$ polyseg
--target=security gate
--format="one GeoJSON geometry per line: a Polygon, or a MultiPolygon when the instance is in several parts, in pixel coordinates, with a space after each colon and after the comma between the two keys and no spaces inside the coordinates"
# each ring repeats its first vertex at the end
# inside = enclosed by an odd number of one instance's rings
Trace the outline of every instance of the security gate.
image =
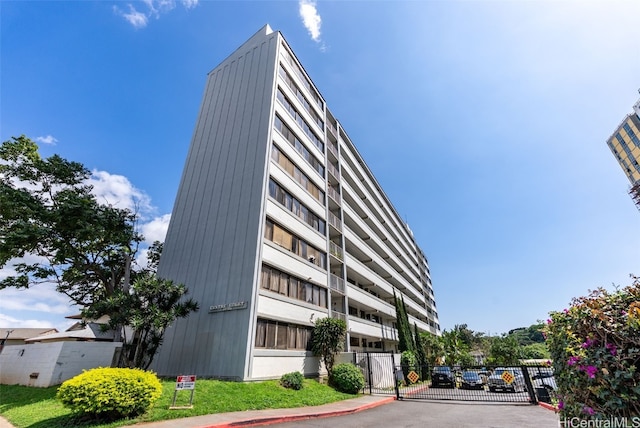
{"type": "Polygon", "coordinates": [[[370,394],[387,395],[397,395],[397,384],[395,375],[396,371],[395,369],[399,361],[395,361],[394,353],[390,352],[373,353],[371,352],[356,352],[354,355],[354,364],[361,368],[365,379],[365,384],[364,391],[370,394]]]}
{"type": "Polygon", "coordinates": [[[556,387],[552,369],[548,366],[537,365],[488,367],[484,366],[455,367],[443,366],[432,366],[410,367],[399,365],[396,360],[398,356],[391,353],[354,353],[354,363],[361,368],[365,378],[365,387],[363,392],[373,394],[395,395],[399,399],[449,400],[464,401],[526,403],[536,404],[540,401],[550,402],[555,392],[556,387]]]}

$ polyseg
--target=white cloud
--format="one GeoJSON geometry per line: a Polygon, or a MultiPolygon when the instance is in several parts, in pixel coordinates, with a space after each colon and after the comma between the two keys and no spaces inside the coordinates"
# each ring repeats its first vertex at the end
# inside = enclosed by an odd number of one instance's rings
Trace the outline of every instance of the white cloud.
{"type": "Polygon", "coordinates": [[[316,6],[316,2],[311,0],[299,0],[299,13],[302,19],[304,25],[307,29],[313,40],[320,43],[320,36],[321,18],[317,12],[316,6]]]}
{"type": "Polygon", "coordinates": [[[156,241],[164,242],[166,235],[171,215],[170,214],[166,214],[155,218],[146,224],[142,224],[140,228],[141,232],[144,236],[147,243],[151,244],[156,241]]]}
{"type": "MultiPolygon", "coordinates": [[[[55,327],[51,321],[45,320],[24,319],[20,319],[1,313],[0,314],[0,325],[10,328],[53,328],[55,327]]],[[[61,329],[56,327],[59,331],[61,329]]]]}
{"type": "MultiPolygon", "coordinates": [[[[157,19],[163,14],[165,14],[173,10],[176,6],[176,0],[142,0],[148,10],[144,11],[138,11],[132,4],[128,4],[129,11],[128,13],[122,10],[117,6],[112,7],[115,13],[123,17],[132,25],[136,28],[143,28],[147,26],[149,19],[153,17],[157,19]]],[[[186,9],[191,9],[197,6],[199,0],[182,0],[181,2],[186,9]]]]}
{"type": "Polygon", "coordinates": [[[148,20],[148,16],[144,13],[138,11],[129,3],[129,11],[128,13],[121,10],[116,6],[114,6],[114,11],[118,14],[125,18],[128,22],[136,28],[143,28],[147,26],[148,20]]]}
{"type": "Polygon", "coordinates": [[[93,170],[92,177],[88,180],[88,184],[92,185],[93,189],[92,193],[96,196],[98,202],[108,204],[121,209],[128,209],[137,213],[141,220],[156,210],[151,204],[151,199],[145,192],[138,189],[133,186],[126,176],[111,174],[105,171],[93,170]]]}
{"type": "Polygon", "coordinates": [[[51,135],[50,135],[43,136],[39,136],[35,138],[36,141],[45,144],[51,145],[55,145],[58,141],[56,138],[51,135]]]}
{"type": "Polygon", "coordinates": [[[56,291],[54,284],[40,284],[27,289],[6,288],[0,291],[0,295],[2,298],[1,309],[4,314],[8,311],[25,312],[40,312],[65,316],[73,314],[74,310],[70,309],[70,299],[65,295],[56,291]]]}
{"type": "Polygon", "coordinates": [[[197,6],[198,2],[198,0],[182,0],[183,6],[187,9],[191,9],[197,6]]]}

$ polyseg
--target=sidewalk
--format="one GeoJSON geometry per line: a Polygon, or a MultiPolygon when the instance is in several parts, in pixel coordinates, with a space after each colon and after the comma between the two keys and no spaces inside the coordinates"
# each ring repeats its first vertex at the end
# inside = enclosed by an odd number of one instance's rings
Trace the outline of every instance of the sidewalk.
{"type": "Polygon", "coordinates": [[[390,396],[363,395],[357,398],[345,400],[323,405],[297,408],[257,410],[214,414],[152,422],[135,424],[128,427],[150,428],[218,428],[265,425],[284,422],[291,422],[304,419],[328,417],[353,413],[386,404],[394,401],[396,397],[390,396]]]}

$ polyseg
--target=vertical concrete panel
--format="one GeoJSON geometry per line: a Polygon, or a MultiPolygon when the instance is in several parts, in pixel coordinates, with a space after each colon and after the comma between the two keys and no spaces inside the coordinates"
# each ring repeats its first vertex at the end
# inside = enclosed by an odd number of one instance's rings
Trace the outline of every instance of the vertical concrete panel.
{"type": "Polygon", "coordinates": [[[167,330],[164,342],[152,367],[161,375],[192,374],[211,377],[244,379],[246,371],[245,364],[252,319],[250,310],[254,298],[259,234],[261,229],[265,174],[277,43],[278,34],[261,30],[209,74],[204,95],[172,215],[159,268],[159,276],[186,284],[191,295],[200,304],[200,311],[183,320],[178,320],[167,330]],[[209,313],[209,306],[232,304],[245,301],[247,308],[209,313]]]}

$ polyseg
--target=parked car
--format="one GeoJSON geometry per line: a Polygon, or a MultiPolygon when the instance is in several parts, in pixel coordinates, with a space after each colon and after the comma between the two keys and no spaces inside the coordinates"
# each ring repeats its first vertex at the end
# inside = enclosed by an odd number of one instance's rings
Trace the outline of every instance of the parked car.
{"type": "Polygon", "coordinates": [[[493,392],[501,391],[508,392],[522,392],[526,391],[526,386],[523,374],[518,368],[508,368],[500,367],[495,369],[493,373],[487,379],[487,383],[490,391],[493,392]],[[512,377],[511,382],[508,382],[510,376],[512,377]]]}
{"type": "Polygon", "coordinates": [[[432,374],[432,378],[431,387],[446,387],[455,388],[455,380],[454,375],[449,366],[437,366],[433,368],[432,374]]]}
{"type": "Polygon", "coordinates": [[[483,381],[478,372],[472,371],[467,370],[462,372],[460,388],[463,389],[484,389],[484,385],[483,381]]]}

